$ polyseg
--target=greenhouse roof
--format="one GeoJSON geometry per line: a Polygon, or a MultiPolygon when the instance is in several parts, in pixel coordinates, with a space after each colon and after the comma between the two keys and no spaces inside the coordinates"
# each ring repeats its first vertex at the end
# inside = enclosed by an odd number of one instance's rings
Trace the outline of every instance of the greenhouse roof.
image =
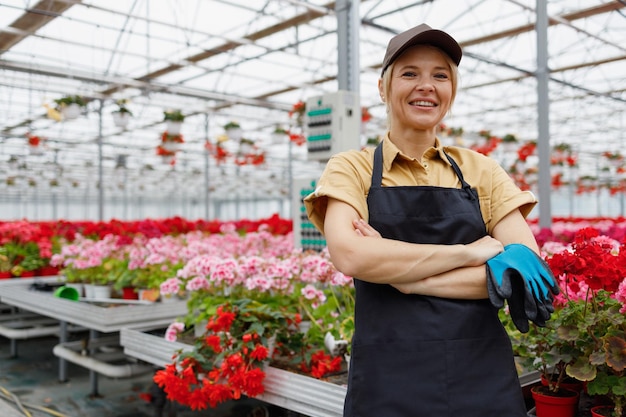
{"type": "MultiPolygon", "coordinates": [[[[305,148],[291,143],[272,143],[271,134],[277,125],[289,126],[295,123],[289,113],[296,102],[338,90],[337,3],[320,0],[139,0],[127,1],[89,0],[0,0],[0,173],[0,190],[10,177],[23,184],[41,184],[41,180],[60,180],[61,185],[79,190],[96,186],[101,150],[104,185],[112,194],[123,188],[160,191],[181,186],[203,188],[205,164],[209,158],[211,191],[217,196],[286,196],[292,176],[317,176],[321,162],[308,161],[305,148]],[[213,145],[223,139],[225,123],[238,121],[246,138],[266,154],[265,164],[251,166],[228,162],[220,164],[204,155],[207,141],[213,145]],[[184,142],[173,166],[155,153],[164,129],[164,110],[180,109],[186,117],[182,132],[184,142]],[[88,101],[83,116],[73,120],[54,120],[55,99],[76,94],[88,101]],[[126,100],[133,116],[128,128],[115,127],[111,113],[119,100],[126,100]],[[44,139],[36,153],[28,144],[27,135],[44,139]]],[[[465,50],[460,69],[461,86],[455,105],[445,125],[462,128],[469,139],[483,129],[498,135],[512,134],[523,141],[537,140],[536,21],[535,0],[362,0],[359,5],[360,100],[373,116],[363,137],[385,133],[385,110],[378,96],[377,82],[386,45],[391,36],[424,21],[455,36],[465,50]]],[[[552,0],[548,2],[548,51],[551,145],[566,143],[579,152],[581,170],[594,171],[599,153],[624,149],[626,122],[626,1],[552,0]]],[[[226,141],[224,147],[236,154],[238,144],[226,141]]]]}

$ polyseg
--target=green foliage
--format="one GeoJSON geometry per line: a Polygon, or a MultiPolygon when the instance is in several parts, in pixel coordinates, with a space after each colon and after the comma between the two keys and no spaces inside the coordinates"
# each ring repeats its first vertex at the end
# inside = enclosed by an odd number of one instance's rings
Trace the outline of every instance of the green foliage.
{"type": "Polygon", "coordinates": [[[71,104],[76,104],[80,106],[81,107],[85,107],[87,103],[86,102],[83,97],[82,97],[78,95],[68,95],[70,96],[66,96],[59,99],[55,99],[54,101],[57,105],[58,108],[61,108],[67,106],[71,104]]]}
{"type": "Polygon", "coordinates": [[[227,130],[235,129],[240,128],[240,124],[234,121],[231,121],[224,125],[224,129],[227,130]]]}
{"type": "Polygon", "coordinates": [[[174,110],[164,111],[164,121],[184,122],[186,116],[182,114],[181,110],[175,109],[177,110],[174,110]]]}
{"type": "Polygon", "coordinates": [[[113,113],[125,113],[132,117],[133,113],[129,110],[127,106],[128,100],[124,99],[115,100],[118,107],[113,113]]]}
{"type": "Polygon", "coordinates": [[[47,261],[41,257],[39,247],[37,243],[33,242],[20,243],[16,242],[9,242],[4,245],[0,246],[0,271],[11,271],[15,276],[19,276],[25,271],[34,271],[41,268],[47,264],[47,261]]]}
{"type": "Polygon", "coordinates": [[[524,334],[512,332],[507,326],[516,354],[520,356],[524,365],[539,370],[550,383],[550,389],[556,391],[567,376],[586,383],[589,395],[606,395],[615,403],[615,416],[620,416],[623,408],[626,391],[626,318],[620,311],[621,303],[610,296],[609,292],[600,289],[593,296],[589,295],[587,300],[568,300],[564,306],[558,306],[544,329],[532,324],[528,333],[524,334]]]}
{"type": "Polygon", "coordinates": [[[134,269],[127,274],[123,274],[119,277],[124,279],[124,285],[129,284],[138,289],[159,289],[160,285],[169,278],[175,277],[178,270],[182,267],[182,263],[174,264],[165,261],[164,263],[148,265],[147,267],[134,269]]]}
{"type": "Polygon", "coordinates": [[[329,286],[323,290],[326,297],[326,301],[313,309],[302,297],[299,301],[301,308],[305,315],[311,322],[311,326],[308,331],[307,335],[310,341],[323,346],[326,333],[331,333],[336,340],[343,340],[351,342],[354,331],[354,299],[353,288],[348,286],[329,286]]]}

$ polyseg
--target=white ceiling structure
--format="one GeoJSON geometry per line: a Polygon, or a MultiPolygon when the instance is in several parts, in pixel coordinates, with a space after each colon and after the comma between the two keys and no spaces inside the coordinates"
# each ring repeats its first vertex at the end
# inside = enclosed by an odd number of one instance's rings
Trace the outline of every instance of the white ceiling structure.
{"type": "MultiPolygon", "coordinates": [[[[271,133],[277,124],[290,125],[289,111],[297,101],[337,90],[337,19],[334,2],[319,0],[38,0],[0,0],[0,193],[8,192],[7,177],[46,190],[50,179],[60,179],[60,186],[79,192],[97,185],[98,175],[103,175],[106,193],[113,194],[124,188],[149,193],[183,185],[196,190],[206,189],[205,164],[209,159],[209,188],[216,197],[243,196],[286,196],[291,176],[318,174],[321,163],[307,161],[304,147],[271,143],[271,133]],[[205,141],[215,142],[228,121],[237,121],[243,127],[245,136],[267,152],[267,162],[261,166],[218,165],[205,154],[205,141]],[[185,141],[174,166],[164,163],[155,151],[164,130],[163,110],[180,109],[187,116],[182,131],[185,141]],[[47,117],[47,107],[64,95],[81,95],[89,101],[86,112],[78,119],[58,122],[47,117]],[[126,130],[114,126],[111,113],[117,99],[127,99],[134,117],[126,130]],[[29,133],[45,138],[42,154],[30,153],[26,137],[29,133]],[[102,153],[103,171],[99,173],[99,148],[102,153]],[[123,177],[119,172],[121,158],[125,160],[123,177]]],[[[374,117],[368,125],[367,137],[384,133],[385,115],[376,87],[388,38],[422,21],[452,34],[465,49],[460,68],[461,85],[453,111],[444,123],[471,133],[489,129],[495,135],[513,134],[523,141],[537,140],[536,21],[536,0],[364,0],[359,3],[360,27],[360,102],[374,117]]],[[[581,169],[593,169],[600,152],[623,150],[626,140],[626,0],[548,0],[548,50],[551,144],[568,143],[580,153],[581,169]]]]}

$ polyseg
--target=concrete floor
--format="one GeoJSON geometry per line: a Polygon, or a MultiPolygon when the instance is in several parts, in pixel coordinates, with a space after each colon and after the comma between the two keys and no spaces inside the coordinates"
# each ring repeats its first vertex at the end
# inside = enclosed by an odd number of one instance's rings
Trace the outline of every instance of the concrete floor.
{"type": "MultiPolygon", "coordinates": [[[[67,382],[58,382],[58,359],[51,351],[59,341],[54,335],[18,341],[17,357],[11,357],[10,340],[0,336],[0,417],[27,416],[29,411],[32,417],[204,417],[263,417],[298,416],[294,413],[251,399],[227,403],[215,409],[195,412],[179,405],[173,405],[170,409],[159,407],[148,401],[145,397],[158,391],[152,382],[152,373],[121,379],[113,379],[99,375],[97,395],[93,395],[88,370],[71,363],[67,364],[67,382]],[[25,407],[28,413],[20,412],[13,402],[5,397],[15,395],[25,407]],[[45,407],[47,411],[38,410],[33,407],[45,407]]],[[[80,338],[81,334],[75,334],[72,338],[80,338]]]]}

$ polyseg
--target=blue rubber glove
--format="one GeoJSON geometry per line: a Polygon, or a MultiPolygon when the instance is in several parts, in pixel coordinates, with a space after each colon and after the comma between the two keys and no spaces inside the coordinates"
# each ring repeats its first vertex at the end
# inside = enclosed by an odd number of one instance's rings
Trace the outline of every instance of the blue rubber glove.
{"type": "Polygon", "coordinates": [[[505,245],[505,251],[487,261],[487,288],[491,303],[497,308],[501,308],[504,304],[504,300],[508,301],[510,315],[515,325],[521,332],[525,333],[529,330],[528,319],[539,326],[544,326],[554,310],[553,305],[553,296],[560,292],[549,266],[533,251],[525,245],[517,244],[505,245]]]}
{"type": "MultiPolygon", "coordinates": [[[[496,279],[488,265],[487,268],[487,286],[490,302],[498,309],[503,307],[506,299],[509,306],[509,314],[515,326],[520,332],[525,333],[529,331],[529,320],[533,321],[537,321],[539,307],[523,278],[517,270],[511,268],[504,271],[504,277],[502,281],[506,282],[506,286],[510,293],[505,299],[498,293],[496,279]]],[[[545,326],[545,320],[539,320],[537,324],[545,326]]]]}
{"type": "Polygon", "coordinates": [[[488,260],[487,264],[495,280],[496,290],[501,297],[507,299],[511,296],[511,291],[510,282],[507,282],[505,272],[509,269],[514,269],[523,277],[533,296],[539,302],[552,304],[553,295],[557,295],[559,291],[555,278],[546,262],[528,247],[522,244],[510,244],[505,246],[503,252],[488,260]]]}

